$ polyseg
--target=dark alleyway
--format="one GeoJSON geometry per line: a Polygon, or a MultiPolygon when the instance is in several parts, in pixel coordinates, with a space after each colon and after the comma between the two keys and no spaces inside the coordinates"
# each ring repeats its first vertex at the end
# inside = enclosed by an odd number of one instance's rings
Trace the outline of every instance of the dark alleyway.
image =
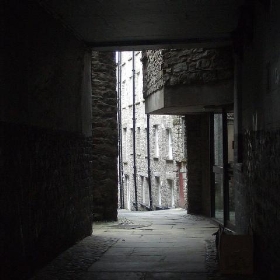
{"type": "Polygon", "coordinates": [[[119,222],[102,222],[94,224],[94,232],[92,236],[88,237],[62,254],[37,274],[32,280],[54,280],[79,279],[83,280],[110,279],[186,279],[190,280],[217,279],[254,279],[249,277],[223,277],[218,273],[215,258],[214,241],[212,233],[216,231],[216,225],[210,220],[200,216],[188,215],[186,211],[181,209],[175,209],[151,212],[131,212],[124,210],[119,211],[119,222]]]}

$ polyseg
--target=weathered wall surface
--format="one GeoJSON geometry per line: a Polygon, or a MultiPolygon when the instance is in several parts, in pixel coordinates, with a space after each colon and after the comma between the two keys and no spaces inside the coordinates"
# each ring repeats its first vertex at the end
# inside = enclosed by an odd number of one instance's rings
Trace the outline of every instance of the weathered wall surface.
{"type": "Polygon", "coordinates": [[[90,139],[83,134],[83,120],[89,123],[91,116],[82,113],[82,98],[90,100],[91,96],[89,75],[91,70],[84,64],[89,62],[84,47],[61,23],[46,12],[34,1],[20,1],[5,1],[2,15],[3,39],[1,43],[0,116],[0,172],[1,190],[0,194],[1,208],[1,229],[0,233],[1,279],[26,279],[37,268],[80,239],[92,233],[92,198],[90,164],[92,153],[90,139]]]}
{"type": "MultiPolygon", "coordinates": [[[[264,265],[278,275],[280,271],[278,264],[280,260],[279,255],[279,249],[280,243],[278,238],[274,238],[279,234],[280,228],[279,204],[280,194],[279,190],[280,174],[280,163],[279,159],[280,151],[280,130],[275,131],[256,131],[258,132],[247,131],[244,136],[244,150],[246,151],[244,155],[244,183],[241,188],[246,188],[245,197],[250,215],[250,219],[249,223],[253,226],[253,229],[256,234],[256,244],[259,251],[260,249],[263,255],[257,257],[259,261],[264,262],[264,265]]],[[[240,223],[244,232],[246,225],[240,223]]]]}
{"type": "Polygon", "coordinates": [[[280,44],[279,32],[280,16],[280,2],[266,2],[266,6],[258,0],[245,18],[249,21],[252,14],[256,20],[252,29],[247,25],[246,29],[242,28],[247,22],[241,21],[237,35],[245,37],[245,45],[237,45],[238,60],[241,66],[238,70],[239,77],[237,81],[241,86],[237,88],[240,123],[241,128],[239,132],[243,137],[243,141],[238,148],[243,149],[243,158],[239,158],[239,164],[235,170],[235,178],[239,178],[237,194],[242,204],[238,201],[237,228],[238,232],[246,232],[250,224],[255,236],[255,249],[257,261],[257,267],[265,272],[265,277],[271,279],[278,279],[280,275],[280,260],[279,253],[280,247],[278,235],[280,227],[279,210],[279,187],[280,183],[279,170],[280,139],[279,128],[280,119],[279,110],[280,95],[279,76],[278,77],[280,56],[279,50],[280,44]]]}
{"type": "Polygon", "coordinates": [[[232,79],[233,75],[232,60],[232,52],[231,48],[207,49],[198,48],[200,49],[171,50],[162,50],[163,60],[163,78],[165,87],[186,84],[186,85],[197,84],[203,84],[216,83],[225,80],[232,79]]]}
{"type": "Polygon", "coordinates": [[[70,32],[66,30],[58,20],[55,20],[32,1],[28,5],[28,9],[24,2],[19,5],[8,7],[6,12],[9,17],[5,23],[7,23],[5,47],[6,52],[2,58],[4,62],[5,69],[2,80],[5,93],[1,95],[1,109],[0,117],[2,121],[30,124],[37,126],[70,131],[81,132],[82,128],[82,116],[81,99],[82,82],[84,67],[85,48],[82,43],[73,36],[70,32]],[[14,19],[14,23],[9,21],[14,19]],[[13,98],[9,97],[13,94],[13,98]]]}
{"type": "MultiPolygon", "coordinates": [[[[174,206],[178,208],[179,194],[178,163],[184,159],[184,123],[182,117],[176,116],[150,115],[150,151],[151,173],[151,179],[153,208],[159,206],[164,207],[172,207],[171,192],[169,183],[172,182],[174,189],[174,206]],[[168,146],[167,129],[170,129],[172,136],[173,158],[168,160],[168,146]],[[155,138],[156,128],[158,133],[158,155],[156,155],[155,138]]],[[[132,133],[133,123],[132,119],[133,115],[132,96],[132,52],[122,52],[122,129],[126,131],[126,138],[123,131],[123,150],[124,172],[130,191],[127,190],[127,185],[124,186],[125,204],[125,208],[134,209],[133,204],[135,200],[133,157],[133,142],[132,133]],[[130,205],[126,204],[130,200],[130,205]],[[127,196],[131,197],[128,201],[127,196]]],[[[137,189],[138,205],[140,210],[146,210],[145,206],[140,208],[140,204],[149,206],[148,172],[147,153],[147,117],[145,114],[145,101],[143,98],[141,75],[142,76],[141,52],[135,52],[135,73],[136,87],[135,91],[136,95],[136,102],[135,106],[136,114],[136,159],[137,181],[137,189]]],[[[154,77],[153,86],[158,86],[157,81],[157,77],[154,77]]],[[[160,51],[153,51],[154,54],[160,51]]],[[[159,62],[155,59],[154,63],[159,62]]]]}
{"type": "Polygon", "coordinates": [[[162,50],[147,50],[142,53],[143,59],[142,57],[143,69],[143,94],[144,98],[160,89],[164,87],[163,78],[163,74],[161,70],[162,70],[163,60],[162,50]]]}
{"type": "Polygon", "coordinates": [[[197,49],[169,50],[147,51],[143,53],[144,77],[144,98],[151,94],[164,87],[170,87],[181,85],[201,85],[219,83],[223,81],[232,80],[233,76],[233,72],[232,49],[228,47],[227,48],[211,49],[205,49],[201,48],[197,49]]]}
{"type": "Polygon", "coordinates": [[[117,220],[118,189],[117,168],[117,120],[116,78],[115,59],[115,53],[111,52],[92,52],[92,124],[93,144],[94,154],[92,168],[94,192],[94,220],[117,220]]]}
{"type": "Polygon", "coordinates": [[[74,243],[92,232],[92,181],[90,169],[90,160],[92,156],[91,140],[75,134],[33,127],[31,126],[1,123],[0,130],[1,137],[0,146],[1,205],[2,209],[1,225],[1,264],[5,269],[0,273],[7,273],[10,269],[15,275],[3,279],[12,279],[21,275],[21,279],[25,279],[35,268],[43,264],[74,243]]]}

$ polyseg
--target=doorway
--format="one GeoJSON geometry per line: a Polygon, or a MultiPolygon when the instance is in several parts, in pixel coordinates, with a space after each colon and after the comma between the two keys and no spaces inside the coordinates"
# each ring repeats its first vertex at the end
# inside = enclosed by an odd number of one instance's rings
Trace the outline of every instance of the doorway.
{"type": "Polygon", "coordinates": [[[233,175],[233,165],[234,139],[233,126],[234,118],[233,113],[224,111],[221,113],[214,113],[211,117],[211,131],[212,171],[212,217],[216,219],[220,223],[230,228],[234,228],[235,222],[234,184],[233,175]]]}

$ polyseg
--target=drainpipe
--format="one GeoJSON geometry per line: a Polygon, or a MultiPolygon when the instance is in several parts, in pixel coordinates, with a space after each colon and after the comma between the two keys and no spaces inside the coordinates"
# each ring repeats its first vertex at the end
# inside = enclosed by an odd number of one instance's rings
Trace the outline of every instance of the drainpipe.
{"type": "Polygon", "coordinates": [[[138,207],[137,192],[137,177],[136,158],[136,141],[135,137],[136,129],[136,119],[135,114],[136,116],[135,107],[135,61],[134,50],[132,53],[132,71],[133,77],[132,75],[133,81],[132,79],[133,85],[133,125],[133,159],[134,167],[133,165],[134,171],[134,178],[135,196],[135,205],[136,211],[138,211],[138,207]]]}
{"type": "Polygon", "coordinates": [[[118,111],[118,141],[119,169],[119,174],[120,194],[120,208],[124,210],[124,201],[123,182],[123,169],[122,150],[122,126],[121,122],[122,118],[121,111],[121,78],[122,80],[121,71],[121,54],[122,53],[118,52],[118,82],[117,93],[118,103],[117,101],[118,108],[117,113],[118,111]]]}
{"type": "Polygon", "coordinates": [[[147,114],[147,153],[148,175],[149,194],[150,202],[150,210],[154,209],[153,208],[152,194],[151,183],[151,175],[150,158],[150,116],[151,115],[147,114]]]}

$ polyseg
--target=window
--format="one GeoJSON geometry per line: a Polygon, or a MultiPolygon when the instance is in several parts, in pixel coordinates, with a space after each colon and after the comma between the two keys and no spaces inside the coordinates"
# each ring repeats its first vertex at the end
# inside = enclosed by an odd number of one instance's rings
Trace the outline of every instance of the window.
{"type": "Polygon", "coordinates": [[[145,189],[146,185],[145,187],[144,177],[142,176],[141,175],[141,179],[142,193],[142,203],[145,204],[146,200],[146,187],[145,189]]]}
{"type": "Polygon", "coordinates": [[[128,175],[125,175],[125,182],[126,198],[126,209],[131,210],[130,195],[130,190],[129,179],[128,175]]]}
{"type": "Polygon", "coordinates": [[[141,138],[140,131],[140,127],[137,127],[136,142],[136,147],[137,155],[140,155],[141,153],[141,145],[140,147],[141,143],[141,138]]]}
{"type": "Polygon", "coordinates": [[[133,87],[132,78],[132,74],[129,78],[128,85],[127,95],[128,105],[132,105],[133,103],[133,87]]]}
{"type": "MultiPolygon", "coordinates": [[[[145,144],[147,140],[147,128],[145,128],[145,132],[144,134],[145,140],[145,144]]],[[[147,149],[147,145],[146,144],[145,153],[145,157],[149,156],[148,155],[147,149]]]]}
{"type": "Polygon", "coordinates": [[[135,76],[135,80],[136,92],[136,102],[140,102],[143,98],[143,86],[142,73],[139,71],[138,71],[135,76]]]}
{"type": "Polygon", "coordinates": [[[127,152],[128,154],[127,147],[127,128],[124,128],[123,131],[123,161],[126,162],[127,160],[127,152]]]}
{"type": "Polygon", "coordinates": [[[154,157],[157,158],[159,157],[159,136],[158,129],[158,125],[155,125],[154,128],[154,157]]]}
{"type": "Polygon", "coordinates": [[[170,161],[171,160],[173,159],[173,155],[172,142],[172,136],[171,129],[167,129],[167,134],[168,148],[168,152],[167,157],[170,161]]]}
{"type": "MultiPolygon", "coordinates": [[[[122,86],[121,92],[122,90],[122,98],[125,99],[124,98],[126,99],[127,93],[127,89],[126,80],[123,80],[122,83],[121,88],[122,86]]],[[[126,100],[124,100],[122,102],[123,103],[123,107],[125,107],[127,104],[126,100]]]]}
{"type": "Polygon", "coordinates": [[[130,155],[133,155],[133,151],[134,153],[133,148],[133,131],[134,131],[132,127],[130,130],[130,135],[129,139],[130,137],[129,142],[129,151],[130,155]]]}
{"type": "Polygon", "coordinates": [[[161,206],[161,186],[160,177],[157,177],[156,175],[155,180],[156,189],[158,193],[158,205],[161,206]]]}
{"type": "Polygon", "coordinates": [[[168,179],[167,181],[170,193],[171,201],[170,200],[171,206],[171,207],[175,207],[175,203],[174,190],[174,185],[172,180],[168,179]]]}

